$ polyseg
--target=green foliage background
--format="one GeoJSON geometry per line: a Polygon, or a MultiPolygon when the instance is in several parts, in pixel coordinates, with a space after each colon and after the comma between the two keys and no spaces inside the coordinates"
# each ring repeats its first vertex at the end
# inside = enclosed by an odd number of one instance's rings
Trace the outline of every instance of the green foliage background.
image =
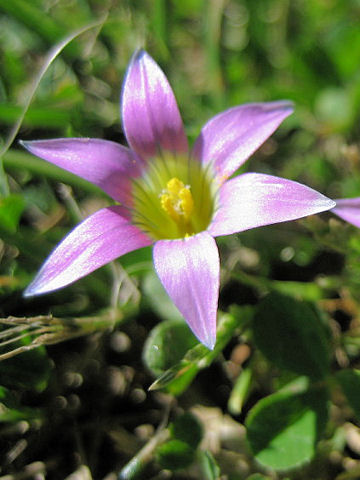
{"type": "Polygon", "coordinates": [[[0,213],[0,479],[164,479],[295,479],[342,480],[360,477],[360,431],[359,427],[360,357],[360,232],[328,213],[296,222],[258,229],[218,240],[222,263],[218,342],[213,353],[198,345],[167,298],[153,272],[150,248],[135,252],[60,291],[25,301],[21,294],[50,251],[80,219],[108,203],[108,199],[93,186],[24,152],[17,140],[78,136],[104,138],[124,143],[119,108],[120,89],[127,65],[136,47],[145,48],[164,69],[175,92],[190,142],[195,139],[204,123],[216,113],[240,103],[291,99],[296,111],[242,169],[278,175],[307,184],[332,198],[360,196],[360,0],[106,0],[0,0],[0,122],[1,128],[0,213]]]}

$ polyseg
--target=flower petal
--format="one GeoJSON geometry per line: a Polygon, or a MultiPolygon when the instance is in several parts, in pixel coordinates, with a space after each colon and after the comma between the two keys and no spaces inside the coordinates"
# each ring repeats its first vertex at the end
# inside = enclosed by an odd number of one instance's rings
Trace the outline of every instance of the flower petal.
{"type": "Polygon", "coordinates": [[[294,220],[330,209],[335,206],[335,202],[329,199],[320,193],[300,183],[269,175],[253,173],[246,173],[226,182],[220,189],[219,196],[219,206],[208,229],[209,233],[214,236],[225,235],[246,230],[257,227],[287,221],[294,220]]]}
{"type": "Polygon", "coordinates": [[[131,187],[131,178],[139,176],[143,167],[142,162],[137,155],[130,150],[114,142],[99,139],[79,138],[61,138],[63,139],[43,140],[21,142],[23,146],[33,154],[50,162],[98,186],[113,198],[125,204],[130,204],[129,195],[131,187]]]}
{"type": "Polygon", "coordinates": [[[117,205],[100,210],[83,221],[63,240],[51,254],[33,281],[24,292],[25,297],[49,292],[63,287],[73,282],[122,255],[136,249],[150,245],[152,241],[136,227],[130,224],[128,220],[123,216],[124,208],[117,205]]]}
{"type": "Polygon", "coordinates": [[[341,199],[336,200],[336,207],[332,209],[332,212],[339,216],[339,217],[355,226],[360,228],[360,197],[355,197],[357,198],[341,199]]]}
{"type": "Polygon", "coordinates": [[[219,287],[219,255],[215,241],[206,231],[184,239],[158,241],[154,247],[153,254],[155,269],[168,294],[187,322],[189,326],[198,339],[210,349],[214,347],[216,336],[216,323],[219,287]]]}
{"type": "Polygon", "coordinates": [[[152,58],[144,51],[138,51],[133,57],[128,69],[123,88],[122,97],[122,115],[124,130],[129,144],[142,158],[149,158],[158,154],[161,149],[177,153],[187,153],[187,141],[178,107],[172,90],[163,72],[152,58]]]}
{"type": "Polygon", "coordinates": [[[201,160],[204,165],[213,162],[215,173],[224,181],[249,158],[276,129],[285,118],[293,112],[292,103],[285,101],[278,101],[276,102],[247,104],[232,108],[215,116],[203,128],[193,147],[193,156],[201,160]]]}

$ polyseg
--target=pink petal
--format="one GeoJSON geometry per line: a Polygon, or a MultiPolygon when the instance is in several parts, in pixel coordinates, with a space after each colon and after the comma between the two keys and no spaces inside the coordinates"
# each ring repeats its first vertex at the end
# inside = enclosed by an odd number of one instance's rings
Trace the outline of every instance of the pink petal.
{"type": "Polygon", "coordinates": [[[229,234],[246,230],[257,227],[287,221],[294,220],[330,209],[335,206],[335,202],[329,199],[320,193],[300,183],[269,175],[253,173],[246,173],[226,182],[220,189],[219,196],[219,207],[215,214],[209,229],[209,233],[215,236],[229,234]]]}
{"type": "Polygon", "coordinates": [[[61,288],[71,283],[124,254],[142,247],[149,246],[153,242],[136,227],[130,224],[128,220],[123,216],[124,208],[117,205],[100,210],[86,219],[73,230],[57,247],[51,254],[33,281],[27,288],[23,295],[28,296],[45,293],[61,288]]]}
{"type": "Polygon", "coordinates": [[[210,349],[213,349],[216,339],[216,323],[219,287],[219,255],[215,241],[206,231],[194,236],[183,239],[158,241],[154,246],[153,255],[155,268],[160,279],[168,294],[187,322],[189,326],[198,339],[210,349]]]}
{"type": "Polygon", "coordinates": [[[277,128],[280,124],[293,110],[291,103],[286,101],[278,101],[276,102],[247,104],[232,108],[215,116],[204,126],[193,148],[193,156],[201,160],[205,165],[213,161],[215,172],[223,181],[239,168],[264,142],[277,128]]]}
{"type": "Polygon", "coordinates": [[[124,129],[129,144],[142,158],[149,158],[158,154],[160,150],[166,150],[176,153],[187,153],[187,141],[178,107],[172,90],[163,72],[152,58],[145,51],[139,51],[132,58],[124,83],[122,95],[122,114],[124,129]]]}
{"type": "Polygon", "coordinates": [[[31,141],[20,143],[33,154],[50,162],[98,186],[113,198],[128,205],[130,201],[129,196],[131,186],[131,178],[139,176],[142,169],[142,162],[137,155],[130,150],[114,142],[99,139],[79,138],[64,138],[60,139],[31,141]]]}
{"type": "Polygon", "coordinates": [[[334,213],[344,220],[360,228],[360,197],[356,197],[358,198],[340,199],[336,200],[336,207],[332,209],[333,214],[334,213]]]}

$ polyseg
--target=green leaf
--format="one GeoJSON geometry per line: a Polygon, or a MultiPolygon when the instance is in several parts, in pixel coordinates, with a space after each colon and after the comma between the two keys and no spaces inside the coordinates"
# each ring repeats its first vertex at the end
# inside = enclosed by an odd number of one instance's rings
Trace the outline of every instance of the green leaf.
{"type": "Polygon", "coordinates": [[[181,360],[175,365],[166,371],[150,386],[150,390],[165,389],[173,395],[179,395],[188,387],[193,379],[200,370],[209,366],[216,357],[220,354],[234,334],[234,332],[244,320],[238,317],[244,312],[244,316],[247,320],[249,312],[247,308],[240,308],[234,309],[235,314],[219,314],[219,318],[217,332],[217,343],[212,351],[208,349],[203,345],[199,344],[189,350],[181,360]]]}
{"type": "Polygon", "coordinates": [[[9,390],[4,387],[0,387],[0,422],[16,422],[22,420],[28,420],[40,417],[39,416],[39,411],[28,407],[24,407],[20,405],[16,398],[9,390]]]}
{"type": "Polygon", "coordinates": [[[324,325],[320,316],[308,304],[277,293],[271,293],[260,302],[253,319],[253,330],[255,343],[268,360],[279,367],[302,375],[306,375],[315,380],[322,379],[329,371],[329,351],[328,332],[324,325]]]}
{"type": "Polygon", "coordinates": [[[169,320],[158,324],[151,332],[146,341],[143,352],[143,359],[145,364],[155,376],[160,375],[180,361],[189,349],[193,348],[198,342],[194,335],[193,335],[184,321],[169,320]]]}
{"type": "MultiPolygon", "coordinates": [[[[49,44],[51,45],[63,38],[66,33],[66,29],[64,25],[60,25],[49,15],[45,12],[43,8],[39,8],[31,2],[24,0],[14,0],[10,1],[4,0],[0,0],[0,9],[8,15],[14,18],[25,25],[29,28],[34,31],[49,44]]],[[[72,58],[78,55],[79,51],[78,47],[74,45],[71,45],[67,47],[66,53],[72,57],[72,58]]]]}
{"type": "Polygon", "coordinates": [[[1,362],[0,363],[0,376],[2,384],[10,388],[18,388],[35,390],[39,392],[43,391],[47,386],[50,377],[51,367],[51,363],[47,355],[45,348],[40,347],[15,356],[1,362]]]}
{"type": "MultiPolygon", "coordinates": [[[[69,123],[71,119],[71,112],[58,107],[31,107],[26,113],[23,121],[23,125],[31,127],[39,127],[50,128],[63,127],[69,123]]],[[[11,125],[17,121],[21,114],[23,109],[21,106],[14,105],[6,103],[0,104],[0,122],[11,125]]]]}
{"type": "Polygon", "coordinates": [[[327,411],[328,395],[325,389],[315,388],[303,393],[279,392],[260,400],[250,412],[246,420],[247,438],[251,449],[257,461],[266,466],[278,470],[284,470],[299,466],[307,462],[314,456],[316,449],[316,444],[320,437],[327,421],[327,411]]]}
{"type": "Polygon", "coordinates": [[[353,410],[358,420],[360,421],[360,370],[352,369],[347,369],[336,373],[336,378],[340,385],[346,397],[349,404],[353,410]]]}
{"type": "Polygon", "coordinates": [[[164,389],[169,393],[176,396],[181,394],[188,388],[192,381],[200,370],[199,366],[195,362],[186,360],[186,355],[183,360],[174,366],[167,370],[149,387],[149,390],[157,390],[164,389]]]}
{"type": "Polygon", "coordinates": [[[140,249],[130,252],[125,255],[121,257],[121,266],[126,270],[128,274],[133,276],[137,275],[141,276],[153,270],[152,251],[152,247],[145,247],[140,249]]]}
{"type": "Polygon", "coordinates": [[[170,427],[170,431],[173,438],[185,442],[195,450],[199,444],[202,438],[203,434],[203,430],[201,425],[195,416],[188,412],[178,417],[177,417],[170,427]]]}
{"type": "Polygon", "coordinates": [[[0,199],[0,222],[1,226],[11,233],[15,233],[22,213],[25,205],[24,199],[20,195],[12,194],[8,196],[0,199]]]}
{"type": "Polygon", "coordinates": [[[185,468],[189,466],[194,460],[195,452],[193,448],[185,442],[175,439],[167,442],[161,445],[157,449],[157,460],[163,468],[173,471],[185,468]]]}
{"type": "Polygon", "coordinates": [[[200,461],[202,472],[204,476],[205,480],[219,480],[221,472],[219,467],[216,461],[210,451],[206,450],[207,451],[201,451],[200,454],[200,461]]]}

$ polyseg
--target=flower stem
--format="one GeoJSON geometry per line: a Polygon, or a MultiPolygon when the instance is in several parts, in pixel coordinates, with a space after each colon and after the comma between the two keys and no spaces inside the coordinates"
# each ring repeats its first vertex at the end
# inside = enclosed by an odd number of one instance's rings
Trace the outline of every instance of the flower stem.
{"type": "Polygon", "coordinates": [[[132,458],[118,474],[117,480],[132,480],[136,479],[138,475],[142,472],[148,462],[152,460],[154,452],[158,445],[162,444],[170,437],[170,433],[168,429],[161,429],[154,435],[144,447],[140,450],[136,456],[132,458]]]}

